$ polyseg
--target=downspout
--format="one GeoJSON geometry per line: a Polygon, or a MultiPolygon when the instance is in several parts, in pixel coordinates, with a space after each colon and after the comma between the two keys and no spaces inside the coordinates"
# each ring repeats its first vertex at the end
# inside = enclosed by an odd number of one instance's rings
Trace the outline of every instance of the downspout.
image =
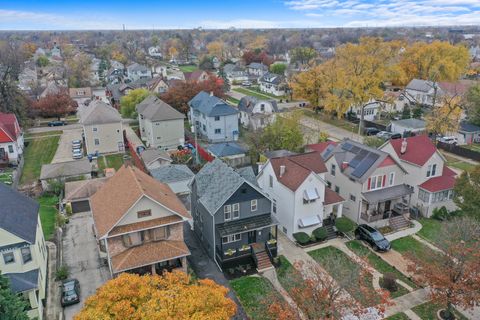
{"type": "Polygon", "coordinates": [[[223,272],[222,268],[221,268],[216,259],[216,252],[215,235],[215,216],[212,216],[212,223],[213,241],[213,248],[214,252],[213,259],[215,263],[221,272],[223,272]]]}

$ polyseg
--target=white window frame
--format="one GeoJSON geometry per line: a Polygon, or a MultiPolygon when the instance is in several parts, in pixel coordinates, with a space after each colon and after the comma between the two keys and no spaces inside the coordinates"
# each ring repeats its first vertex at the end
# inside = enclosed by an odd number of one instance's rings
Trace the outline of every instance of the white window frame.
{"type": "Polygon", "coordinates": [[[393,186],[395,178],[395,172],[390,172],[389,177],[389,186],[393,186]]]}
{"type": "Polygon", "coordinates": [[[252,201],[251,199],[251,211],[253,212],[257,211],[258,207],[258,203],[257,199],[253,199],[252,201]]]}
{"type": "Polygon", "coordinates": [[[376,176],[372,176],[370,182],[370,189],[368,190],[377,190],[382,188],[383,180],[383,175],[378,175],[376,176]],[[380,186],[378,186],[378,183],[380,183],[380,186]]]}
{"type": "Polygon", "coordinates": [[[225,205],[224,208],[224,221],[230,221],[232,218],[232,214],[231,205],[225,205]],[[227,213],[229,217],[227,219],[227,213]]]}
{"type": "Polygon", "coordinates": [[[13,145],[8,145],[8,151],[10,154],[14,153],[14,149],[13,145]]]}
{"type": "Polygon", "coordinates": [[[430,164],[432,165],[428,165],[427,170],[427,177],[434,177],[436,174],[437,164],[430,164]]]}
{"type": "Polygon", "coordinates": [[[93,132],[97,132],[98,130],[98,128],[97,127],[93,127],[92,130],[93,132]]]}
{"type": "Polygon", "coordinates": [[[239,203],[236,203],[232,205],[232,219],[239,219],[240,217],[240,207],[239,203]]]}
{"type": "Polygon", "coordinates": [[[241,233],[236,233],[238,234],[227,235],[229,236],[222,237],[222,244],[227,244],[239,241],[241,241],[241,233]]]}
{"type": "Polygon", "coordinates": [[[4,264],[7,265],[15,263],[16,261],[15,255],[13,251],[9,252],[6,252],[2,254],[3,260],[4,260],[4,264]],[[7,255],[11,255],[13,258],[13,260],[9,262],[6,261],[5,256],[7,255]]]}

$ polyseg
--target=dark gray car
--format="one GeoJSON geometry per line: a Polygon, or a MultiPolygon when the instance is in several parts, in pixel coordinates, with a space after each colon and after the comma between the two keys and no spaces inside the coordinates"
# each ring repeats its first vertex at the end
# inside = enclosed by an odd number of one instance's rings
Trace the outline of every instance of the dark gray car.
{"type": "Polygon", "coordinates": [[[67,280],[62,281],[62,290],[61,305],[64,307],[70,305],[75,304],[80,302],[80,288],[79,281],[76,279],[71,279],[67,280]]]}
{"type": "Polygon", "coordinates": [[[379,251],[389,251],[391,247],[389,242],[379,231],[372,227],[363,223],[362,225],[359,225],[355,231],[355,238],[359,240],[363,240],[370,244],[374,250],[379,251]]]}

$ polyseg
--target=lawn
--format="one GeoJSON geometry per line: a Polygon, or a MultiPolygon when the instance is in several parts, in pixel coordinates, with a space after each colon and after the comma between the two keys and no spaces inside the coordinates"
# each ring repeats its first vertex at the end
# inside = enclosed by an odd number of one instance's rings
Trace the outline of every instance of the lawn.
{"type": "Polygon", "coordinates": [[[402,313],[398,313],[396,314],[391,316],[385,319],[386,320],[410,320],[410,319],[406,314],[402,313]]]}
{"type": "Polygon", "coordinates": [[[274,295],[281,299],[281,297],[268,280],[262,277],[257,277],[247,276],[236,279],[230,281],[230,284],[235,292],[250,319],[257,320],[266,320],[275,319],[269,314],[268,310],[269,306],[272,301],[271,296],[274,295]]]}
{"type": "Polygon", "coordinates": [[[125,155],[122,153],[118,154],[112,154],[98,157],[98,163],[99,169],[103,171],[104,169],[109,168],[113,168],[117,170],[123,165],[124,161],[123,156],[125,155]]]}
{"type": "MultiPolygon", "coordinates": [[[[259,99],[269,100],[273,99],[273,98],[267,95],[254,91],[239,87],[235,88],[232,90],[246,95],[247,95],[255,97],[259,99]]],[[[276,97],[275,99],[277,99],[276,97]]]]}
{"type": "Polygon", "coordinates": [[[45,239],[48,240],[52,238],[55,228],[56,217],[57,211],[56,204],[58,204],[58,197],[54,196],[50,196],[44,195],[37,199],[40,205],[39,214],[40,212],[40,218],[45,239]]]}
{"type": "MultiPolygon", "coordinates": [[[[428,320],[433,319],[437,319],[437,311],[443,308],[439,305],[429,301],[423,304],[417,306],[411,309],[412,311],[418,315],[421,319],[428,320]]],[[[466,320],[468,319],[456,310],[454,312],[457,319],[466,320]]]]}
{"type": "Polygon", "coordinates": [[[444,154],[445,153],[442,153],[446,159],[447,161],[447,166],[451,167],[465,171],[470,172],[475,168],[475,165],[472,164],[458,159],[444,154]]]}
{"type": "Polygon", "coordinates": [[[369,264],[375,269],[379,272],[383,274],[391,273],[395,275],[397,279],[401,280],[414,289],[419,287],[410,279],[404,275],[393,266],[387,263],[357,240],[353,240],[346,243],[347,247],[357,255],[362,258],[366,258],[369,264]]]}
{"type": "Polygon", "coordinates": [[[44,137],[36,138],[31,140],[28,145],[25,149],[24,156],[24,165],[21,178],[20,180],[20,184],[30,183],[39,179],[40,175],[41,168],[43,164],[49,164],[52,160],[54,156],[57,149],[60,136],[54,136],[52,137],[44,137]]]}
{"type": "Polygon", "coordinates": [[[469,149],[473,151],[480,152],[480,144],[477,144],[473,143],[475,144],[463,145],[461,146],[462,148],[469,149]]]}
{"type": "Polygon", "coordinates": [[[401,253],[402,254],[406,254],[410,253],[417,257],[421,257],[425,251],[431,251],[431,249],[426,246],[412,237],[411,236],[407,236],[393,241],[391,242],[392,248],[393,249],[401,253]]]}
{"type": "Polygon", "coordinates": [[[234,105],[235,106],[237,106],[240,101],[240,100],[234,98],[230,96],[227,96],[227,100],[226,98],[227,102],[228,102],[234,105]]]}
{"type": "Polygon", "coordinates": [[[2,168],[4,169],[0,169],[0,183],[5,183],[3,184],[11,185],[13,182],[13,172],[14,170],[10,168],[2,168]]]}
{"type": "Polygon", "coordinates": [[[38,137],[48,136],[53,135],[60,135],[64,132],[61,130],[55,130],[53,131],[42,132],[34,133],[26,133],[24,136],[25,139],[30,139],[38,137]]]}
{"type": "Polygon", "coordinates": [[[183,66],[178,66],[181,72],[191,72],[195,71],[199,69],[197,65],[181,65],[183,66]]]}
{"type": "MultiPolygon", "coordinates": [[[[308,252],[309,255],[315,260],[336,280],[340,282],[342,281],[341,276],[350,270],[354,270],[358,267],[357,263],[352,260],[344,253],[338,249],[334,247],[329,246],[327,247],[308,252]],[[338,261],[345,270],[335,270],[330,266],[323,261],[331,259],[338,261]]],[[[365,301],[365,297],[361,290],[357,290],[358,284],[352,282],[350,286],[345,287],[352,297],[363,305],[367,307],[368,306],[368,301],[365,301]]],[[[370,289],[374,292],[374,289],[372,283],[372,274],[367,274],[362,280],[365,286],[370,289]]]]}
{"type": "Polygon", "coordinates": [[[316,113],[313,111],[309,109],[302,109],[304,115],[321,121],[332,125],[349,131],[350,132],[358,133],[358,124],[355,124],[344,119],[334,118],[331,117],[321,112],[320,113],[316,113]]]}
{"type": "Polygon", "coordinates": [[[261,91],[259,86],[250,86],[252,87],[248,87],[248,90],[256,92],[263,95],[269,96],[271,98],[276,100],[283,99],[283,100],[288,97],[284,96],[276,96],[272,94],[264,92],[261,91]]]}
{"type": "Polygon", "coordinates": [[[442,222],[438,220],[430,218],[422,218],[418,221],[422,224],[422,229],[416,234],[427,240],[433,243],[435,243],[435,241],[437,237],[437,235],[441,228],[442,224],[442,222]]]}

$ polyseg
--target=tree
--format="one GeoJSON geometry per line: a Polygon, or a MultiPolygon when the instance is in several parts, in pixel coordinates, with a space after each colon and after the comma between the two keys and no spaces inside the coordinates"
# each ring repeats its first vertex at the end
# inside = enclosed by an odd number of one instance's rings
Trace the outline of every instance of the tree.
{"type": "Polygon", "coordinates": [[[408,104],[405,104],[403,109],[402,112],[402,119],[410,119],[411,117],[411,109],[408,104]]]}
{"type": "Polygon", "coordinates": [[[228,289],[217,284],[213,280],[207,279],[194,281],[185,273],[178,271],[166,272],[163,276],[155,275],[146,275],[142,276],[125,273],[107,282],[97,290],[95,294],[87,299],[81,312],[75,316],[74,320],[109,319],[206,319],[227,320],[236,314],[236,304],[227,297],[228,289]]]}
{"type": "Polygon", "coordinates": [[[82,87],[90,86],[90,72],[91,58],[84,53],[80,53],[71,58],[66,59],[67,75],[69,87],[77,88],[82,87]]]}
{"type": "Polygon", "coordinates": [[[205,55],[205,56],[202,57],[199,63],[199,69],[209,71],[216,69],[214,68],[213,57],[205,55]]]}
{"type": "Polygon", "coordinates": [[[457,132],[459,125],[463,109],[462,110],[461,98],[457,96],[450,97],[448,96],[444,96],[441,105],[433,106],[431,112],[426,117],[426,127],[429,132],[433,133],[435,138],[440,134],[444,135],[453,132],[457,132]]]}
{"type": "Polygon", "coordinates": [[[43,56],[38,57],[37,62],[36,60],[36,65],[39,67],[44,67],[48,65],[49,63],[49,59],[45,56],[41,55],[43,56]]]}
{"type": "Polygon", "coordinates": [[[471,122],[477,125],[480,125],[480,86],[478,83],[477,85],[471,86],[467,92],[465,99],[466,101],[466,109],[468,117],[470,121],[471,122]]]}
{"type": "Polygon", "coordinates": [[[28,304],[23,300],[17,294],[13,293],[10,287],[8,278],[0,274],[0,320],[28,320],[29,318],[25,310],[28,308],[28,304]]]}
{"type": "Polygon", "coordinates": [[[170,47],[168,51],[169,51],[170,60],[171,59],[175,59],[177,57],[178,53],[178,52],[177,48],[172,46],[173,47],[170,47]]]}
{"type": "Polygon", "coordinates": [[[120,103],[120,110],[123,117],[137,119],[136,107],[139,103],[143,101],[146,97],[150,95],[150,93],[147,89],[139,88],[140,89],[135,89],[129,92],[128,94],[121,98],[120,103]]]}
{"type": "Polygon", "coordinates": [[[291,63],[297,63],[301,65],[301,66],[310,65],[311,63],[317,55],[317,53],[314,48],[306,47],[299,47],[291,50],[290,53],[291,63]]]}
{"type": "Polygon", "coordinates": [[[34,110],[36,110],[40,116],[45,117],[55,117],[59,120],[66,115],[75,111],[77,103],[71,99],[71,97],[64,91],[54,94],[50,94],[45,97],[41,98],[37,101],[33,102],[32,106],[34,110]]]}
{"type": "Polygon", "coordinates": [[[412,117],[416,119],[420,119],[422,116],[423,112],[421,107],[417,107],[413,109],[413,112],[412,117]]]}
{"type": "Polygon", "coordinates": [[[256,36],[254,39],[254,40],[247,44],[247,47],[250,49],[255,51],[256,50],[260,52],[261,51],[265,49],[267,42],[267,38],[264,36],[256,36]]]}
{"type": "Polygon", "coordinates": [[[281,75],[284,75],[285,71],[287,67],[285,64],[280,63],[277,63],[270,65],[270,71],[273,73],[281,75]]]}
{"type": "Polygon", "coordinates": [[[209,93],[213,93],[215,96],[223,99],[226,98],[224,91],[224,84],[223,79],[219,78],[214,75],[210,75],[208,79],[200,82],[192,81],[175,84],[164,93],[159,96],[162,100],[181,112],[187,114],[189,110],[188,102],[197,94],[202,91],[209,93]]]}
{"type": "Polygon", "coordinates": [[[480,193],[480,166],[476,166],[471,172],[465,171],[457,178],[454,189],[454,202],[460,209],[464,213],[475,218],[480,221],[480,197],[478,196],[480,193]]]}
{"type": "Polygon", "coordinates": [[[447,307],[442,314],[443,319],[453,319],[453,305],[468,309],[473,308],[480,299],[480,259],[480,224],[478,220],[464,217],[454,219],[448,222],[443,223],[439,232],[433,234],[434,241],[443,252],[439,253],[432,250],[424,250],[420,256],[411,255],[410,259],[414,262],[409,266],[410,271],[415,272],[424,285],[429,287],[429,293],[433,302],[447,307]]]}
{"type": "Polygon", "coordinates": [[[188,31],[187,33],[179,38],[179,43],[180,51],[182,55],[187,62],[190,62],[190,58],[194,48],[194,42],[192,34],[188,31]]]}
{"type": "Polygon", "coordinates": [[[224,58],[225,48],[225,44],[221,41],[212,41],[214,42],[210,42],[207,46],[207,50],[209,54],[223,60],[225,57],[224,58]]]}
{"type": "Polygon", "coordinates": [[[377,148],[384,144],[385,142],[383,139],[375,136],[368,136],[364,138],[363,143],[368,146],[375,148],[377,148]]]}

